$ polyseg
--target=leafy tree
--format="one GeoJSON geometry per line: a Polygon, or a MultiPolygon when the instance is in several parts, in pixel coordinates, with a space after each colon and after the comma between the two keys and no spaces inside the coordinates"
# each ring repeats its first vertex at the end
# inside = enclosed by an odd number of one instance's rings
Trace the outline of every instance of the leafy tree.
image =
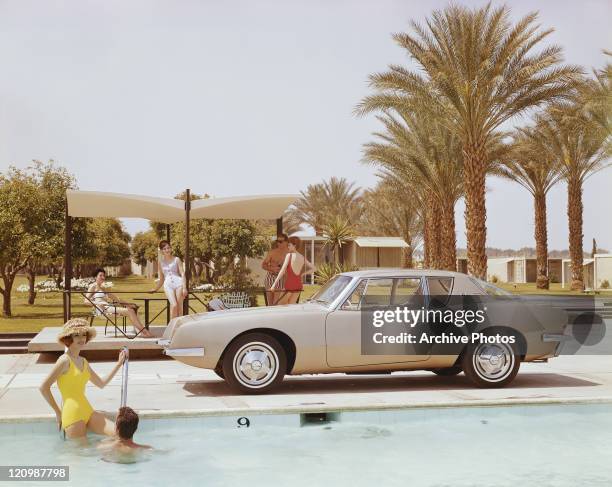
{"type": "Polygon", "coordinates": [[[115,218],[94,218],[90,224],[90,229],[93,236],[95,251],[93,259],[87,262],[95,265],[114,266],[119,266],[130,257],[130,251],[129,244],[131,237],[125,230],[121,222],[115,218]]]}
{"type": "MultiPolygon", "coordinates": [[[[39,269],[48,268],[54,269],[63,262],[65,231],[65,210],[66,190],[76,188],[76,179],[64,167],[58,166],[52,160],[45,164],[39,161],[34,161],[33,166],[27,169],[39,193],[39,203],[40,207],[30,211],[40,212],[41,220],[36,230],[37,238],[30,247],[31,255],[25,268],[29,286],[29,294],[28,303],[33,305],[36,296],[35,287],[35,276],[39,269]]],[[[77,225],[76,230],[81,230],[82,226],[77,225]]],[[[81,232],[79,240],[84,237],[81,232]]]]}
{"type": "Polygon", "coordinates": [[[8,317],[12,316],[11,305],[11,293],[15,278],[18,272],[25,268],[33,254],[33,250],[42,244],[42,238],[39,234],[39,228],[44,222],[42,195],[39,193],[35,178],[30,171],[10,167],[6,174],[0,174],[0,275],[4,284],[0,289],[3,299],[2,315],[8,317]]]}
{"type": "Polygon", "coordinates": [[[158,254],[158,249],[159,237],[153,229],[149,229],[148,231],[136,233],[131,243],[131,251],[133,259],[137,264],[142,266],[146,265],[148,261],[156,261],[158,254]]]}

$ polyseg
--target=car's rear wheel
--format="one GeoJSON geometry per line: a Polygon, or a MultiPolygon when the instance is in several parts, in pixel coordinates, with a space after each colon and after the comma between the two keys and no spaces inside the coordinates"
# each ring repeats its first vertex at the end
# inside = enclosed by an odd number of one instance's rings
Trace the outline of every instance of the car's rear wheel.
{"type": "Polygon", "coordinates": [[[285,351],[278,341],[272,336],[261,333],[251,333],[239,337],[233,341],[225,352],[222,365],[222,371],[225,380],[232,389],[243,393],[256,394],[268,392],[278,385],[283,380],[287,367],[287,360],[285,351]]]}
{"type": "Polygon", "coordinates": [[[459,374],[463,371],[461,367],[459,366],[455,366],[453,367],[440,368],[432,369],[433,374],[434,373],[440,376],[454,376],[459,374]]]}
{"type": "Polygon", "coordinates": [[[518,372],[520,366],[521,358],[517,351],[516,347],[511,344],[499,343],[491,344],[483,343],[469,344],[462,358],[462,368],[466,376],[479,387],[488,388],[502,387],[508,384],[514,379],[518,372]]]}

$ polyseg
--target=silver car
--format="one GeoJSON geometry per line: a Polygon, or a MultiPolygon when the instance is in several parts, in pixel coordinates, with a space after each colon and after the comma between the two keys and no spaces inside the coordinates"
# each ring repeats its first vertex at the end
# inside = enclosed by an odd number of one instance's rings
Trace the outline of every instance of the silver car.
{"type": "Polygon", "coordinates": [[[235,390],[244,393],[265,393],[279,385],[285,375],[333,373],[389,373],[394,371],[427,370],[443,376],[455,375],[463,372],[479,387],[499,387],[510,383],[516,375],[522,361],[544,361],[558,354],[567,320],[561,315],[541,320],[544,324],[540,327],[528,326],[526,322],[538,313],[532,309],[527,313],[501,313],[506,317],[479,330],[487,334],[501,331],[516,338],[514,343],[478,343],[462,344],[436,352],[436,348],[412,352],[363,354],[362,331],[364,312],[373,306],[387,306],[397,304],[410,297],[420,297],[428,307],[433,296],[482,297],[515,304],[516,297],[490,284],[460,273],[446,271],[401,269],[379,270],[340,273],[327,283],[307,302],[293,305],[225,310],[180,317],[172,320],[160,342],[165,348],[166,354],[188,365],[213,370],[235,390]]]}

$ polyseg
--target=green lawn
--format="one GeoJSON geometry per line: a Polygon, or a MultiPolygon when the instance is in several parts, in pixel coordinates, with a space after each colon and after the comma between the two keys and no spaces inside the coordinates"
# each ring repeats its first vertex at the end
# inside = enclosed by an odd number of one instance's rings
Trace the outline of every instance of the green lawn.
{"type": "MultiPolygon", "coordinates": [[[[26,282],[25,277],[19,276],[14,284],[12,305],[13,317],[9,318],[0,317],[0,332],[31,332],[38,331],[47,326],[60,326],[63,322],[62,293],[39,294],[34,305],[27,305],[27,293],[20,293],[15,290],[19,285],[26,282]]],[[[121,298],[129,301],[139,297],[152,297],[146,291],[154,287],[154,280],[137,276],[131,276],[122,278],[109,278],[114,284],[112,291],[129,291],[135,294],[119,295],[121,298]]],[[[516,294],[562,294],[567,295],[583,293],[572,292],[567,289],[562,289],[560,284],[552,284],[550,291],[541,291],[536,289],[535,284],[498,284],[498,286],[516,294]]],[[[79,296],[73,296],[73,315],[89,317],[91,308],[83,303],[83,299],[79,296]]],[[[305,285],[300,301],[304,301],[314,294],[319,287],[315,285],[305,285]]],[[[162,309],[163,302],[151,304],[151,318],[162,309]]],[[[192,307],[197,311],[201,311],[205,308],[201,303],[192,301],[192,307]]],[[[155,324],[165,324],[165,312],[155,320],[155,324]]],[[[258,296],[258,306],[264,306],[264,299],[263,294],[258,296]]],[[[103,325],[104,321],[97,317],[95,324],[103,325]]],[[[139,313],[144,320],[144,310],[142,306],[139,313]]],[[[606,296],[612,296],[612,291],[600,294],[606,296]]],[[[159,293],[158,297],[163,297],[163,293],[159,293]]],[[[43,280],[43,276],[36,279],[43,280]]]]}
{"type": "MultiPolygon", "coordinates": [[[[60,326],[63,322],[63,310],[61,293],[38,294],[34,305],[27,305],[27,293],[16,292],[18,286],[27,282],[24,276],[18,276],[13,288],[12,308],[13,318],[0,317],[0,332],[33,332],[38,331],[47,326],[60,326]]],[[[135,293],[127,295],[119,294],[117,296],[129,302],[139,297],[153,297],[146,292],[154,287],[154,280],[138,276],[130,276],[121,278],[108,278],[114,285],[109,291],[113,292],[118,291],[135,293]]],[[[73,300],[72,312],[73,316],[80,316],[89,317],[91,308],[83,303],[83,297],[74,295],[73,300]]],[[[318,287],[306,285],[301,297],[302,301],[312,296],[318,287]]],[[[151,318],[164,307],[162,302],[155,303],[151,303],[151,318]]],[[[200,303],[191,299],[191,306],[197,311],[204,311],[204,306],[200,303]]],[[[155,324],[165,324],[165,311],[155,320],[155,324]]],[[[258,305],[263,306],[265,302],[263,294],[258,296],[258,305]]],[[[93,324],[104,325],[104,319],[97,318],[93,324]]],[[[144,306],[139,311],[140,316],[144,321],[144,306]]],[[[165,297],[161,291],[156,297],[165,297]]],[[[44,280],[44,277],[38,277],[35,281],[44,280]]],[[[142,302],[134,301],[142,306],[142,302]]]]}
{"type": "MultiPolygon", "coordinates": [[[[506,283],[496,283],[495,285],[499,287],[515,294],[547,294],[570,295],[584,295],[585,293],[577,291],[570,291],[569,286],[563,289],[561,283],[552,283],[549,290],[538,290],[535,283],[516,284],[506,283]]],[[[612,290],[607,291],[598,291],[596,295],[607,296],[612,296],[612,290]]]]}

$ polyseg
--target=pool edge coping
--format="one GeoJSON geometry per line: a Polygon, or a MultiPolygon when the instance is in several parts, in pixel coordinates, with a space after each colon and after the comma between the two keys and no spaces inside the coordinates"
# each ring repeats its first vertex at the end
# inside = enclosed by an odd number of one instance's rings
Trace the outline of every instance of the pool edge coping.
{"type": "MultiPolygon", "coordinates": [[[[459,402],[450,401],[376,404],[368,405],[344,406],[340,407],[322,404],[308,404],[278,407],[264,407],[252,408],[248,407],[216,409],[178,409],[156,410],[145,409],[139,410],[139,416],[143,419],[183,418],[192,417],[214,417],[256,415],[276,415],[297,414],[321,412],[357,412],[420,409],[442,409],[488,407],[504,406],[509,407],[514,406],[600,404],[612,404],[612,397],[604,396],[600,397],[540,398],[511,399],[475,400],[459,402]]],[[[55,413],[45,414],[17,415],[0,415],[0,424],[11,423],[49,422],[56,420],[55,413]]],[[[107,411],[101,411],[114,417],[115,412],[107,411]]]]}

